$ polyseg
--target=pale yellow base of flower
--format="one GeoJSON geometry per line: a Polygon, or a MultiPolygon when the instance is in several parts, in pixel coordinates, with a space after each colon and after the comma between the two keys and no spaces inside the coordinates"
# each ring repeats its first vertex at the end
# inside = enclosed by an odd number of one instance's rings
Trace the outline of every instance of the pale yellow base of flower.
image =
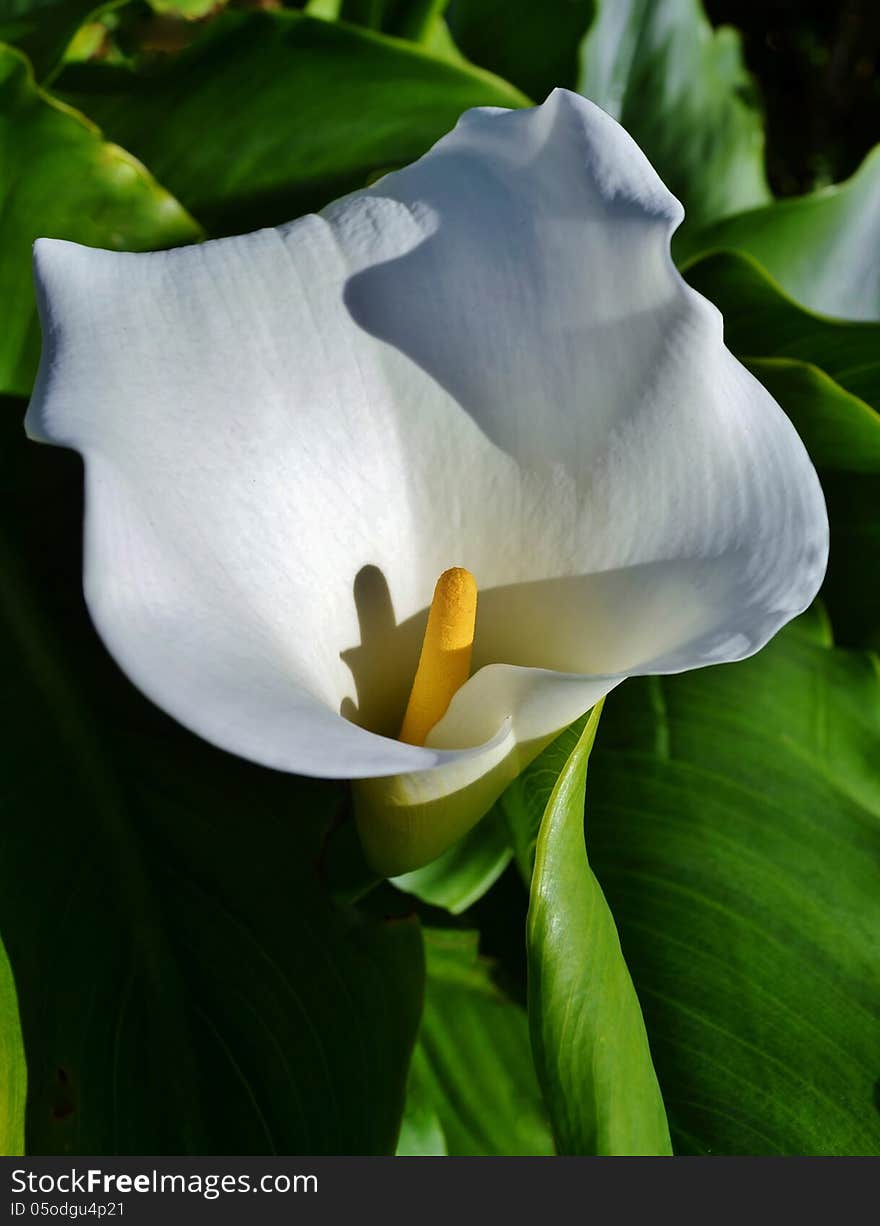
{"type": "Polygon", "coordinates": [[[467,833],[486,814],[504,790],[558,734],[559,729],[541,739],[518,744],[510,728],[481,753],[439,767],[407,775],[357,780],[352,785],[357,827],[365,855],[372,868],[382,876],[393,877],[415,870],[434,860],[467,833]]]}

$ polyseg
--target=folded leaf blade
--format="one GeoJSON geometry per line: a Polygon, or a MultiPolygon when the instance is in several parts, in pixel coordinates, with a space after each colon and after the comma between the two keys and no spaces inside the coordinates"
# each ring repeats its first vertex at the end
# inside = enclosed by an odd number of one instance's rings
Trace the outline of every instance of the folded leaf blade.
{"type": "Polygon", "coordinates": [[[652,1063],[639,1003],[624,961],[612,916],[585,854],[582,819],[588,761],[598,725],[601,703],[593,712],[576,747],[560,775],[545,812],[537,842],[527,930],[529,961],[529,1009],[536,1065],[550,1112],[559,1153],[626,1155],[660,1155],[672,1152],[664,1108],[652,1063]]]}

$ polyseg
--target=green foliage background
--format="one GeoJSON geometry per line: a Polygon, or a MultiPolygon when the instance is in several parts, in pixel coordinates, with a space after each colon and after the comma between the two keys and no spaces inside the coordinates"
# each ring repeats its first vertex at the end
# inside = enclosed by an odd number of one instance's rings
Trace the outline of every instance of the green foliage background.
{"type": "Polygon", "coordinates": [[[0,339],[4,780],[0,835],[0,1029],[0,1136],[4,1153],[665,1153],[758,1153],[880,1153],[880,674],[874,652],[880,645],[880,155],[876,155],[878,25],[868,5],[847,5],[833,27],[826,6],[776,3],[742,14],[757,84],[744,60],[733,4],[674,0],[311,0],[307,4],[0,0],[0,339]],[[80,589],[80,461],[25,442],[20,424],[39,354],[29,246],[41,234],[128,251],[167,247],[286,221],[421,155],[470,105],[525,106],[558,84],[577,89],[620,118],[688,209],[674,252],[687,279],[723,310],[727,342],[792,417],[819,471],[830,511],[833,551],[821,602],[752,660],[681,676],[628,681],[548,749],[467,839],[430,867],[389,884],[372,881],[353,843],[344,787],[276,775],[218,752],[190,736],[137,695],[105,654],[87,620],[80,589]]]}

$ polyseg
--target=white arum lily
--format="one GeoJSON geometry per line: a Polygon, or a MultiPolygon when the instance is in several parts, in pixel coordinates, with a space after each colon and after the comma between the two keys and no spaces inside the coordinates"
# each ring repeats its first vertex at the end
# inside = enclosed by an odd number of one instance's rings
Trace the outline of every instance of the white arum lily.
{"type": "Polygon", "coordinates": [[[85,591],[95,625],[124,671],[153,701],[214,744],[270,767],[315,776],[355,779],[358,826],[377,869],[397,874],[429,861],[470,828],[542,746],[629,674],[669,673],[748,656],[813,599],[827,558],[827,519],[817,477],[791,424],[767,392],[724,348],[719,312],[684,283],[671,262],[669,240],[683,213],[633,141],[607,114],[578,96],[557,90],[544,105],[525,111],[473,110],[420,161],[310,216],[278,228],[164,253],[124,255],[41,239],[35,255],[45,349],[27,423],[31,436],[80,450],[86,470],[85,591]],[[420,745],[398,739],[435,582],[450,567],[468,568],[480,586],[471,674],[420,745]]]}

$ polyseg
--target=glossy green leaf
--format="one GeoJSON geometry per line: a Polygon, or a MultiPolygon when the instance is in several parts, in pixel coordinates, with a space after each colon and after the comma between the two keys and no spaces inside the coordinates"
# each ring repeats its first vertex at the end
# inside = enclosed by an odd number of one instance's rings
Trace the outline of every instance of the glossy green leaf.
{"type": "Polygon", "coordinates": [[[717,249],[735,249],[752,255],[799,302],[809,308],[846,319],[880,319],[880,215],[876,204],[880,188],[880,149],[873,150],[853,177],[844,183],[733,216],[695,233],[691,228],[682,238],[676,253],[683,259],[717,249]]]}
{"type": "Polygon", "coordinates": [[[431,32],[441,21],[449,0],[383,0],[382,6],[381,31],[395,37],[424,42],[430,38],[431,32]]]}
{"type": "Polygon", "coordinates": [[[843,388],[818,367],[804,361],[782,358],[757,358],[747,362],[750,368],[785,408],[805,443],[815,464],[820,471],[852,473],[880,473],[880,415],[868,404],[843,388]]]}
{"type": "Polygon", "coordinates": [[[594,15],[596,0],[544,0],[539,5],[530,0],[451,0],[447,12],[447,21],[454,41],[467,58],[512,82],[537,102],[542,102],[553,88],[560,86],[575,88],[578,74],[578,46],[594,15]]]}
{"type": "Polygon", "coordinates": [[[108,28],[101,20],[95,20],[81,26],[67,48],[65,59],[72,61],[85,61],[101,54],[107,46],[108,28]]]}
{"type": "Polygon", "coordinates": [[[585,854],[583,817],[587,767],[601,712],[599,703],[587,722],[550,795],[537,839],[527,927],[529,970],[529,1013],[535,1063],[551,1117],[557,1147],[560,1153],[609,1155],[664,1154],[670,1152],[669,1132],[639,1004],[621,949],[612,915],[585,854]]]}
{"type": "Polygon", "coordinates": [[[828,604],[837,638],[845,645],[863,646],[880,651],[880,592],[875,577],[880,567],[880,473],[825,473],[821,477],[832,526],[831,556],[823,597],[828,604]]]}
{"type": "Polygon", "coordinates": [[[524,1009],[507,998],[491,979],[491,964],[478,955],[478,933],[444,929],[425,931],[427,977],[425,1008],[410,1079],[406,1113],[398,1153],[441,1152],[463,1155],[532,1155],[553,1153],[553,1143],[530,1053],[528,1023],[524,1009]]]}
{"type": "Polygon", "coordinates": [[[349,23],[358,24],[370,29],[379,30],[385,5],[385,0],[339,0],[337,16],[339,20],[349,23]]]}
{"type": "Polygon", "coordinates": [[[327,20],[335,20],[339,19],[341,6],[341,0],[307,0],[302,9],[307,15],[327,20]]]}
{"type": "Polygon", "coordinates": [[[0,942],[0,1156],[16,1156],[24,1153],[24,1128],[27,1075],[15,985],[6,953],[0,942]]]}
{"type": "Polygon", "coordinates": [[[880,584],[866,581],[866,577],[880,572],[880,414],[864,401],[846,391],[815,366],[788,359],[758,359],[748,365],[784,408],[802,437],[819,472],[828,507],[831,530],[829,565],[821,595],[828,607],[837,640],[844,644],[880,648],[880,584]]]}
{"type": "Polygon", "coordinates": [[[687,229],[770,200],[763,164],[763,124],[752,80],[744,67],[738,34],[730,28],[712,29],[698,0],[598,0],[596,20],[583,43],[579,91],[616,117],[638,142],[672,192],[685,204],[687,229]]]}
{"type": "Polygon", "coordinates": [[[199,20],[223,7],[228,0],[147,0],[151,8],[158,14],[179,17],[188,21],[194,21],[199,20]]]}
{"type": "MultiPolygon", "coordinates": [[[[434,22],[432,26],[427,30],[422,40],[425,47],[434,56],[470,67],[470,63],[455,43],[446,21],[441,19],[434,22]]],[[[522,105],[526,100],[526,96],[522,95],[522,105]]]]}
{"type": "Polygon", "coordinates": [[[512,87],[486,73],[433,56],[419,45],[293,13],[229,13],[212,22],[206,34],[185,52],[136,73],[127,68],[92,64],[70,66],[57,84],[63,96],[95,117],[113,138],[140,157],[214,234],[236,233],[289,220],[365,184],[372,175],[416,159],[454,125],[463,110],[476,105],[519,106],[526,100],[512,87]]]}
{"type": "Polygon", "coordinates": [[[590,764],[588,843],[592,862],[608,898],[643,1008],[677,1153],[862,1155],[880,1152],[880,1121],[876,1093],[880,1056],[880,781],[880,678],[875,657],[831,647],[826,623],[813,614],[791,625],[751,660],[675,676],[628,680],[607,699],[600,743],[590,764]]]}
{"type": "Polygon", "coordinates": [[[847,321],[823,315],[805,308],[792,299],[755,259],[746,253],[725,250],[708,253],[684,264],[683,272],[689,282],[718,306],[724,318],[725,343],[739,356],[745,358],[769,357],[799,359],[822,369],[844,388],[880,409],[880,323],[847,321]]]}
{"type": "Polygon", "coordinates": [[[0,392],[29,393],[36,368],[40,342],[33,287],[31,248],[34,239],[41,236],[71,239],[89,245],[128,250],[138,250],[189,243],[199,238],[200,230],[180,206],[126,151],[106,143],[91,123],[49,97],[35,85],[26,60],[18,51],[0,47],[0,135],[6,152],[0,194],[0,284],[4,306],[4,324],[0,338],[0,392]]]}
{"type": "Polygon", "coordinates": [[[0,42],[9,43],[21,48],[31,60],[38,79],[43,80],[51,76],[60,64],[66,48],[82,25],[94,14],[119,6],[124,0],[29,0],[0,0],[0,42]]]}
{"type": "Polygon", "coordinates": [[[396,1153],[400,1157],[446,1156],[448,1151],[441,1121],[434,1105],[432,1094],[434,1090],[432,1075],[425,1056],[417,1044],[412,1059],[407,1086],[406,1103],[396,1153]]]}
{"type": "Polygon", "coordinates": [[[828,606],[838,642],[847,645],[880,647],[880,585],[865,582],[865,576],[880,568],[880,415],[880,323],[847,322],[821,316],[795,304],[750,256],[722,251],[702,258],[685,269],[688,279],[723,311],[726,342],[765,384],[795,424],[818,470],[829,508],[831,528],[831,550],[823,597],[828,606]]]}
{"type": "Polygon", "coordinates": [[[28,1153],[377,1153],[393,1151],[401,1118],[408,1065],[420,1015],[423,973],[421,938],[415,920],[373,920],[331,902],[321,874],[324,832],[340,804],[342,788],[259,769],[196,740],[149,705],[121,676],[99,645],[83,607],[80,573],[80,464],[73,454],[25,442],[21,428],[22,406],[6,406],[3,417],[2,520],[5,787],[3,853],[0,859],[0,926],[15,976],[29,1066],[28,1153]]]}
{"type": "Polygon", "coordinates": [[[499,800],[499,807],[505,819],[509,839],[520,875],[527,887],[531,884],[537,840],[543,816],[560,774],[579,743],[591,713],[587,713],[565,730],[510,784],[499,800]]]}
{"type": "Polygon", "coordinates": [[[822,591],[837,638],[842,644],[880,648],[880,585],[865,581],[866,576],[880,571],[880,413],[835,383],[823,372],[805,363],[779,359],[750,361],[750,367],[783,406],[803,438],[818,469],[828,507],[831,530],[831,547],[827,574],[822,591]]]}

